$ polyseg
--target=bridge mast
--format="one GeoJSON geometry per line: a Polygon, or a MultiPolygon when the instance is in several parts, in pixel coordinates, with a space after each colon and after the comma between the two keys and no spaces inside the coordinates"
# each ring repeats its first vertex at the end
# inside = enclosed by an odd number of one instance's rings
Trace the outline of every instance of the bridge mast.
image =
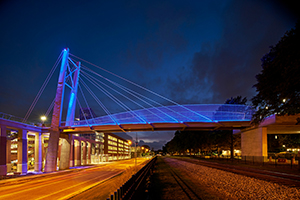
{"type": "Polygon", "coordinates": [[[63,102],[64,91],[66,72],[68,62],[69,50],[68,48],[67,48],[63,50],[63,55],[61,63],[61,67],[58,82],[54,108],[52,118],[51,124],[51,128],[49,130],[50,134],[47,153],[46,156],[45,172],[51,172],[56,170],[57,164],[57,157],[58,151],[59,137],[60,131],[59,133],[59,128],[61,121],[63,102]]]}
{"type": "MultiPolygon", "coordinates": [[[[74,76],[72,82],[71,91],[68,108],[66,119],[66,126],[70,126],[74,124],[73,123],[75,118],[75,111],[77,95],[78,86],[80,70],[80,62],[78,62],[75,66],[75,64],[73,65],[77,68],[76,69],[74,72],[74,76]]],[[[72,75],[71,73],[70,76],[72,75]]]]}

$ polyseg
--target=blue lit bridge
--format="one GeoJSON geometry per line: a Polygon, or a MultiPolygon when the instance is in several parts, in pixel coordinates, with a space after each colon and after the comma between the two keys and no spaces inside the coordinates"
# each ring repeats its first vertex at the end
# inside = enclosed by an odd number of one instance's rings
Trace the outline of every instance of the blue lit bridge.
{"type": "MultiPolygon", "coordinates": [[[[93,134],[98,136],[115,132],[182,130],[224,130],[243,129],[249,127],[253,110],[250,106],[227,104],[197,104],[181,105],[146,88],[69,53],[69,49],[64,49],[58,58],[21,123],[8,115],[0,115],[0,121],[1,131],[0,144],[1,155],[6,154],[0,158],[0,175],[4,175],[10,168],[10,152],[7,148],[13,138],[18,139],[18,158],[17,171],[26,174],[28,164],[27,160],[28,156],[27,147],[29,138],[35,137],[35,171],[42,171],[43,161],[45,161],[44,172],[56,171],[59,163],[59,168],[64,169],[74,166],[93,163],[91,156],[91,147],[98,148],[97,156],[101,155],[100,147],[105,144],[100,141],[85,139],[79,135],[93,134]],[[55,98],[46,113],[48,117],[52,111],[51,127],[31,125],[26,122],[55,70],[60,63],[60,68],[55,98]],[[96,95],[100,93],[104,94],[113,102],[123,110],[112,114],[100,97],[96,95]],[[110,79],[81,63],[84,62],[126,82],[126,84],[122,85],[110,79]],[[101,108],[104,114],[98,117],[92,111],[87,95],[96,102],[97,107],[101,108]],[[82,113],[82,118],[75,117],[76,105],[82,113]],[[86,117],[83,108],[88,108],[88,114],[92,117],[86,117]],[[138,91],[133,90],[124,85],[133,85],[138,91]],[[48,151],[44,159],[42,151],[48,151]],[[162,104],[156,99],[160,99],[167,103],[162,104]],[[144,93],[148,93],[154,98],[148,97],[144,93]],[[66,117],[64,121],[62,120],[63,112],[66,117]],[[45,148],[44,141],[49,144],[45,148]],[[129,105],[134,105],[132,109],[129,105]]],[[[123,152],[121,157],[125,158],[129,157],[123,149],[128,147],[127,141],[121,138],[117,139],[122,146],[123,152]]],[[[106,156],[105,161],[120,157],[119,153],[110,157],[102,152],[101,156],[106,156]]],[[[98,161],[104,158],[97,157],[98,161]]]]}
{"type": "Polygon", "coordinates": [[[95,131],[110,132],[117,132],[121,131],[125,132],[136,131],[152,131],[175,130],[192,130],[233,129],[241,129],[250,126],[251,119],[253,110],[248,106],[242,105],[220,104],[193,104],[191,105],[176,105],[143,109],[119,113],[108,116],[103,116],[87,120],[75,121],[69,126],[65,126],[63,122],[61,128],[64,133],[90,133],[95,131]]]}

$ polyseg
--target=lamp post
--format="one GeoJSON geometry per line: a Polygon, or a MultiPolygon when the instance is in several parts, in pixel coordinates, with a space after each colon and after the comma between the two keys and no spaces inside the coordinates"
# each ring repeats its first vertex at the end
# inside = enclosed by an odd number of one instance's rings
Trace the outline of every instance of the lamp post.
{"type": "Polygon", "coordinates": [[[136,131],[136,135],[135,148],[135,166],[137,166],[137,133],[136,131]]]}

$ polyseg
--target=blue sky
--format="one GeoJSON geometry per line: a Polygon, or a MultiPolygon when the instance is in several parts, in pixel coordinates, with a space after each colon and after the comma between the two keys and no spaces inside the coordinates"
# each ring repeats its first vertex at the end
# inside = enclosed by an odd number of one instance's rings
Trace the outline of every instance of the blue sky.
{"type": "MultiPolygon", "coordinates": [[[[269,46],[276,44],[288,29],[293,28],[298,17],[292,8],[293,4],[282,3],[290,1],[231,1],[227,0],[213,1],[17,1],[11,1],[5,0],[0,2],[0,25],[1,29],[0,46],[0,95],[0,112],[8,113],[20,117],[24,117],[32,102],[56,60],[63,48],[68,47],[71,53],[152,90],[182,104],[197,103],[222,103],[228,98],[239,95],[247,97],[249,101],[256,92],[252,87],[256,82],[255,75],[261,71],[260,58],[269,51],[269,46]]],[[[29,119],[35,120],[47,110],[55,94],[58,71],[51,80],[35,109],[29,119]]],[[[157,141],[167,141],[172,138],[173,131],[159,134],[141,133],[141,138],[148,142],[157,141]]],[[[114,113],[120,111],[115,105],[103,100],[114,113]]],[[[94,107],[96,113],[99,109],[94,107]]]]}

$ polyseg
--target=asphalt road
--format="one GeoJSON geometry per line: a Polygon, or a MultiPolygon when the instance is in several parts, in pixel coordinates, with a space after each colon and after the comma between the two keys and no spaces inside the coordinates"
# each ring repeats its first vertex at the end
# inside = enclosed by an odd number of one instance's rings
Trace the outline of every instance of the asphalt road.
{"type": "MultiPolygon", "coordinates": [[[[121,173],[128,167],[135,165],[135,159],[126,160],[107,163],[100,165],[91,166],[87,167],[83,167],[51,173],[43,173],[43,174],[20,177],[12,179],[4,180],[0,180],[0,200],[4,199],[15,200],[36,199],[34,200],[45,199],[67,199],[91,188],[121,173]]],[[[146,159],[138,159],[137,162],[138,165],[144,162],[146,159]]]]}

